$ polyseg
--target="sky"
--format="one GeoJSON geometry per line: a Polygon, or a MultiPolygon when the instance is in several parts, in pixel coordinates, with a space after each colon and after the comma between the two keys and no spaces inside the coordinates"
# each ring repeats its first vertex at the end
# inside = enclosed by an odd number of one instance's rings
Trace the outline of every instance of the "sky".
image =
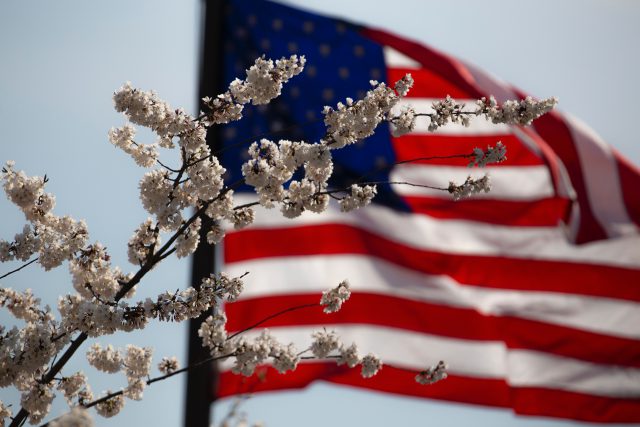
{"type": "MultiPolygon", "coordinates": [[[[154,89],[174,106],[193,111],[196,104],[197,74],[201,24],[201,1],[115,0],[108,2],[9,0],[0,3],[0,161],[16,160],[16,167],[32,175],[48,175],[48,190],[57,196],[56,212],[87,220],[92,240],[100,240],[110,251],[114,264],[127,269],[126,244],[132,231],[147,216],[139,205],[137,183],[143,172],[123,153],[107,143],[107,129],[124,124],[124,119],[113,111],[111,94],[127,80],[144,89],[154,89]]],[[[640,3],[620,0],[542,0],[531,2],[459,0],[455,2],[397,0],[391,2],[328,0],[301,0],[285,2],[391,31],[425,43],[477,65],[537,97],[558,96],[560,109],[585,121],[636,165],[640,163],[640,147],[635,131],[636,100],[640,97],[639,71],[640,3]]],[[[251,421],[264,421],[266,426],[385,425],[567,426],[575,424],[539,418],[516,418],[507,411],[389,396],[319,384],[305,390],[252,397],[243,407],[251,421]]],[[[146,389],[143,402],[128,401],[121,415],[113,419],[96,418],[98,426],[133,425],[176,426],[182,424],[183,378],[173,378],[146,389]]],[[[173,354],[185,360],[186,324],[153,324],[143,332],[99,338],[98,342],[123,346],[129,343],[154,347],[156,360],[173,354]]],[[[38,266],[32,266],[2,281],[2,285],[22,289],[30,288],[47,303],[55,306],[56,296],[71,289],[68,273],[64,267],[45,274],[38,266]]],[[[190,262],[173,260],[153,271],[135,299],[188,285],[190,262]]],[[[24,218],[4,197],[0,202],[0,238],[9,239],[23,228],[24,218]]],[[[124,377],[99,375],[80,358],[65,373],[82,368],[89,376],[95,393],[124,385],[124,377]]],[[[226,413],[230,404],[223,402],[212,409],[217,420],[226,413]]],[[[0,401],[16,403],[16,394],[1,388],[0,401]]],[[[66,405],[58,399],[52,414],[61,414],[66,405]]],[[[0,312],[0,324],[7,325],[10,320],[5,312],[0,312]]],[[[18,264],[1,264],[0,275],[18,264]]]]}

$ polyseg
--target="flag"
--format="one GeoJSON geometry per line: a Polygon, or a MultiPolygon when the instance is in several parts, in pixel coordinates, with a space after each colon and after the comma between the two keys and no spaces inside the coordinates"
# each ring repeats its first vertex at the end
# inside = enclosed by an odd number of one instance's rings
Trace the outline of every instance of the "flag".
{"type": "MultiPolygon", "coordinates": [[[[335,152],[333,185],[341,187],[366,174],[371,181],[401,181],[440,187],[484,172],[468,169],[465,161],[448,157],[504,142],[509,160],[487,168],[494,186],[490,194],[455,202],[445,193],[404,185],[381,185],[373,205],[346,215],[334,207],[322,214],[306,213],[294,220],[284,219],[278,210],[258,210],[253,226],[228,233],[224,243],[224,271],[239,275],[249,270],[243,299],[226,307],[230,331],[241,330],[283,309],[319,301],[320,292],[347,278],[355,292],[339,313],[323,314],[321,307],[281,315],[263,324],[285,342],[306,343],[311,332],[325,326],[338,332],[344,343],[356,342],[363,353],[374,352],[389,364],[376,377],[364,380],[357,371],[323,361],[302,363],[295,372],[282,375],[267,367],[249,379],[231,374],[223,364],[217,396],[301,387],[317,380],[399,394],[506,408],[516,413],[599,422],[640,422],[640,192],[640,171],[576,119],[553,111],[529,127],[494,125],[477,118],[470,127],[448,126],[432,133],[427,131],[428,121],[418,123],[413,133],[395,138],[385,125],[364,142],[335,152]],[[414,374],[443,359],[449,364],[449,378],[430,387],[413,382],[414,374]]],[[[264,1],[231,0],[226,14],[225,75],[228,82],[241,75],[261,53],[273,58],[298,54],[308,58],[303,75],[294,78],[270,106],[246,109],[244,119],[224,128],[223,158],[230,182],[241,178],[240,167],[248,144],[261,138],[318,141],[325,132],[321,112],[324,105],[333,105],[348,97],[361,98],[370,87],[369,79],[392,83],[409,72],[416,82],[406,101],[419,111],[428,112],[433,101],[449,95],[463,102],[493,95],[499,101],[525,97],[519,90],[462,61],[415,42],[382,31],[264,1]]],[[[236,201],[252,200],[238,191],[236,201]]]]}

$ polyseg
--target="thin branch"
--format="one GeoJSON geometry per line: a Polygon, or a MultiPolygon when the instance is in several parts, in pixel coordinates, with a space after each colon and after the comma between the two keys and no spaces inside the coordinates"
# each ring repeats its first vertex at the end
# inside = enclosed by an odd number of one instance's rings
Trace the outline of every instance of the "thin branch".
{"type": "Polygon", "coordinates": [[[6,277],[23,269],[39,260],[39,258],[36,258],[32,260],[15,269],[9,272],[4,274],[5,275],[0,276],[0,280],[6,277]]]}
{"type": "Polygon", "coordinates": [[[281,315],[291,312],[303,309],[319,306],[319,303],[311,303],[287,308],[278,312],[268,316],[265,318],[246,328],[236,332],[228,337],[227,341],[232,339],[237,336],[243,333],[255,328],[268,321],[281,315]]]}

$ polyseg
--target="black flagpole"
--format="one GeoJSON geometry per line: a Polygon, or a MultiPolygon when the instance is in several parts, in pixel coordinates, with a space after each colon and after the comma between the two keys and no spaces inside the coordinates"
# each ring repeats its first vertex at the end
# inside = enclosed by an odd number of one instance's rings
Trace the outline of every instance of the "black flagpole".
{"type": "MultiPolygon", "coordinates": [[[[202,97],[209,96],[213,97],[222,92],[224,81],[223,57],[224,13],[225,4],[224,0],[202,0],[203,15],[199,78],[199,90],[198,109],[202,97]]],[[[215,398],[214,393],[219,377],[216,363],[212,363],[187,371],[187,380],[184,419],[184,427],[210,427],[210,406],[215,398]]],[[[192,286],[199,288],[202,279],[208,276],[216,271],[215,260],[215,247],[207,243],[205,230],[209,229],[211,225],[211,220],[204,217],[201,229],[201,242],[193,257],[191,280],[192,286]]],[[[191,365],[210,356],[208,351],[202,347],[198,332],[201,323],[211,313],[206,313],[199,317],[189,322],[188,353],[188,364],[191,365]]],[[[215,153],[222,145],[219,129],[209,129],[207,136],[207,143],[215,153]]]]}

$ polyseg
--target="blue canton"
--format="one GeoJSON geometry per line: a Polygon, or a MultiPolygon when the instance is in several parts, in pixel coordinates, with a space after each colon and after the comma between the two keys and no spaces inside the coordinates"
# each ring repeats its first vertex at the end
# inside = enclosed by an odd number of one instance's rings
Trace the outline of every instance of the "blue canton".
{"type": "MultiPolygon", "coordinates": [[[[318,142],[326,132],[321,111],[325,105],[334,106],[347,98],[361,99],[370,88],[369,80],[387,81],[382,47],[360,35],[357,25],[296,10],[268,1],[230,0],[227,5],[225,56],[225,83],[229,83],[237,77],[241,78],[259,55],[275,59],[294,54],[306,56],[307,61],[305,70],[285,85],[282,95],[266,106],[245,106],[244,119],[224,126],[222,133],[224,150],[222,154],[223,163],[228,170],[227,178],[231,183],[241,178],[240,166],[246,159],[246,149],[251,143],[263,137],[273,140],[283,139],[318,142]]],[[[365,175],[367,181],[389,181],[389,169],[384,167],[395,163],[395,158],[387,125],[383,123],[372,137],[349,147],[334,151],[334,175],[330,181],[332,188],[346,187],[365,175]]],[[[377,186],[379,195],[374,201],[401,210],[409,210],[388,185],[377,186]]]]}

